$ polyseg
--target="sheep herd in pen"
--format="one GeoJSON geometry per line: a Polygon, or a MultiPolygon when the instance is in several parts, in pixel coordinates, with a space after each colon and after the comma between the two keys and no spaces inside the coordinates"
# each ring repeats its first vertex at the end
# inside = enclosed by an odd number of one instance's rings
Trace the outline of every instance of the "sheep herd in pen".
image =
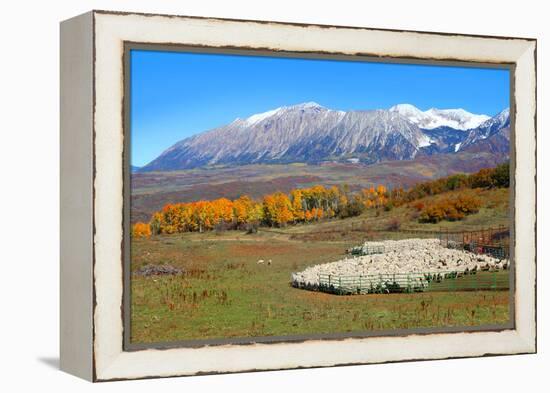
{"type": "Polygon", "coordinates": [[[509,260],[495,258],[489,255],[476,254],[468,251],[444,247],[438,239],[407,239],[398,241],[388,240],[377,242],[366,242],[361,246],[356,247],[351,250],[352,256],[334,262],[311,266],[300,272],[292,273],[292,286],[299,288],[332,292],[335,289],[358,288],[358,293],[386,293],[405,288],[415,291],[421,291],[433,281],[439,282],[445,279],[452,279],[481,271],[495,271],[509,269],[509,260]]]}

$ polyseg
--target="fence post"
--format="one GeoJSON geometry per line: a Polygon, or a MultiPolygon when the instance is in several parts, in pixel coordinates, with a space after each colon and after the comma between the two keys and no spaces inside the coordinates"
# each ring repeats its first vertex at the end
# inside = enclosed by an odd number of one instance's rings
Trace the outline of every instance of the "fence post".
{"type": "Polygon", "coordinates": [[[331,284],[331,276],[329,273],[328,278],[328,285],[330,288],[331,284]]]}
{"type": "Polygon", "coordinates": [[[360,274],[359,279],[359,293],[361,293],[362,289],[362,277],[360,274]]]}

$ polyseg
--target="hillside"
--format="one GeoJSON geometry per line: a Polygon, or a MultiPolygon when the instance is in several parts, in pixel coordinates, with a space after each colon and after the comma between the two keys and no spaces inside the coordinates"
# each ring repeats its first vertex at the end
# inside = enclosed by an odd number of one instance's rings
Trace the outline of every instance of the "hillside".
{"type": "Polygon", "coordinates": [[[366,239],[375,240],[391,238],[399,238],[422,235],[422,232],[446,230],[453,231],[471,231],[483,228],[502,226],[508,228],[510,220],[509,200],[510,196],[508,188],[497,188],[493,189],[478,189],[473,192],[483,201],[481,207],[477,213],[466,216],[463,220],[455,221],[443,221],[434,224],[418,222],[419,212],[414,205],[418,203],[427,206],[431,205],[444,198],[450,198],[458,196],[462,191],[458,190],[423,198],[388,211],[382,210],[378,211],[368,210],[360,216],[347,219],[321,222],[285,228],[281,230],[295,240],[316,241],[324,240],[328,241],[351,240],[362,241],[366,239]],[[407,232],[409,231],[419,231],[416,235],[407,232]],[[401,231],[407,231],[404,235],[401,231]]]}
{"type": "MultiPolygon", "coordinates": [[[[418,183],[407,189],[399,187],[390,190],[382,184],[374,185],[353,192],[348,186],[337,186],[327,187],[318,184],[307,188],[296,188],[287,193],[279,191],[256,198],[244,195],[234,199],[222,198],[165,204],[163,208],[155,212],[147,222],[137,222],[133,228],[133,236],[139,237],[164,234],[234,230],[244,230],[255,232],[260,227],[283,228],[296,225],[357,217],[368,211],[374,211],[379,225],[383,220],[379,217],[382,211],[390,212],[403,207],[413,210],[409,217],[408,211],[400,217],[395,215],[386,225],[386,231],[399,231],[406,221],[437,224],[447,221],[457,222],[480,212],[482,208],[495,209],[502,206],[502,201],[491,197],[488,193],[497,190],[504,190],[505,195],[509,192],[510,178],[510,168],[507,162],[492,168],[484,168],[473,174],[457,174],[430,181],[418,183]]],[[[509,212],[507,201],[502,211],[509,212]]],[[[486,219],[484,225],[495,225],[486,219]]]]}
{"type": "Polygon", "coordinates": [[[505,160],[507,155],[499,153],[476,153],[460,152],[456,154],[442,154],[418,157],[408,161],[391,161],[369,165],[349,163],[326,163],[321,165],[291,164],[268,165],[264,164],[207,168],[178,171],[133,173],[131,177],[132,194],[131,205],[131,222],[148,221],[154,211],[161,209],[166,203],[188,202],[204,199],[210,200],[223,197],[233,199],[245,194],[255,198],[277,191],[288,192],[294,188],[308,187],[318,183],[328,187],[346,184],[354,191],[374,184],[383,184],[390,188],[401,186],[408,187],[419,182],[443,177],[456,173],[472,173],[482,168],[495,166],[505,160]]]}

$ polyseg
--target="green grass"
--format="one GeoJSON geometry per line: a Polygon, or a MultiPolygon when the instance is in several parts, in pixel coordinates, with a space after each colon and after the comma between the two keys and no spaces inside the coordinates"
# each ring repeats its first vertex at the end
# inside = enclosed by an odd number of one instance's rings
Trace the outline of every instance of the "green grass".
{"type": "Polygon", "coordinates": [[[475,274],[465,275],[452,279],[443,280],[439,282],[431,282],[429,286],[426,290],[438,292],[441,291],[452,291],[456,290],[465,291],[471,291],[483,288],[486,289],[508,290],[510,281],[509,273],[508,269],[495,272],[486,272],[480,271],[475,274]]]}
{"type": "MultiPolygon", "coordinates": [[[[269,232],[268,230],[252,235],[236,232],[172,235],[132,241],[132,272],[147,264],[168,264],[185,269],[185,275],[169,277],[131,277],[131,342],[136,343],[202,339],[373,331],[384,329],[455,326],[469,326],[506,323],[509,319],[509,291],[434,292],[407,294],[339,296],[296,289],[290,286],[290,274],[311,265],[337,260],[343,257],[345,249],[357,243],[357,239],[346,237],[331,241],[308,241],[292,240],[292,233],[305,229],[318,232],[315,224],[269,232]],[[263,258],[264,264],[256,263],[263,258]]],[[[331,222],[316,224],[321,227],[344,224],[346,220],[336,220],[331,222]]],[[[353,221],[359,224],[370,217],[361,217],[353,221]]]]}
{"type": "MultiPolygon", "coordinates": [[[[389,231],[388,227],[392,220],[399,219],[402,229],[424,231],[447,229],[451,231],[471,230],[509,224],[509,189],[475,190],[484,204],[479,212],[460,221],[423,224],[418,222],[416,208],[406,205],[387,211],[369,210],[360,216],[343,220],[337,219],[282,228],[261,228],[257,234],[248,234],[238,231],[199,233],[154,237],[150,239],[134,240],[132,244],[132,272],[147,264],[168,264],[185,269],[186,274],[175,277],[132,277],[131,341],[135,343],[240,337],[271,336],[356,332],[427,327],[469,326],[503,324],[509,321],[509,290],[489,291],[471,291],[472,280],[482,278],[482,273],[457,279],[456,284],[471,290],[455,292],[435,283],[424,293],[403,294],[340,296],[295,289],[290,286],[290,274],[312,265],[342,259],[346,249],[367,240],[398,239],[434,235],[389,231]],[[258,265],[258,259],[266,262],[258,265]]],[[[438,195],[421,200],[427,205],[447,195],[438,195]]],[[[499,283],[506,280],[508,272],[500,272],[498,276],[499,283]]]]}

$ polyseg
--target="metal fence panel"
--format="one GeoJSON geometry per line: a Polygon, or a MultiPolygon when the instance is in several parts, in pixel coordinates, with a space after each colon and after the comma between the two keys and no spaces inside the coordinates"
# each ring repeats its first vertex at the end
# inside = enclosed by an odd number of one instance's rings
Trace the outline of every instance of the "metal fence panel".
{"type": "Polygon", "coordinates": [[[344,295],[355,294],[380,293],[405,293],[439,291],[468,291],[491,290],[509,290],[509,273],[506,269],[501,271],[481,271],[459,272],[454,271],[417,273],[402,273],[369,275],[347,276],[324,274],[319,274],[319,284],[303,288],[344,295]]]}

